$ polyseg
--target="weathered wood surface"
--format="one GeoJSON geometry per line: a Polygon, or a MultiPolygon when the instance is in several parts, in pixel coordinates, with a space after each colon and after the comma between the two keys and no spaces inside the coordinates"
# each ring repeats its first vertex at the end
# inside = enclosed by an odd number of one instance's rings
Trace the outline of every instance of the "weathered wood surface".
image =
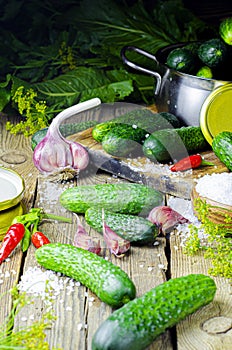
{"type": "MultiPolygon", "coordinates": [[[[222,278],[215,278],[218,289],[215,300],[209,305],[203,308],[177,325],[172,330],[168,330],[162,335],[150,346],[148,350],[230,350],[232,341],[232,308],[231,287],[228,281],[222,278]]],[[[140,247],[133,246],[130,252],[123,259],[118,259],[111,255],[103,248],[104,255],[125,270],[133,280],[137,288],[138,296],[169,278],[173,278],[191,273],[207,273],[210,263],[200,255],[190,257],[183,253],[179,238],[174,231],[169,240],[162,236],[158,238],[159,245],[140,247]]],[[[18,171],[24,177],[26,186],[25,201],[27,208],[34,207],[43,207],[45,211],[71,217],[72,214],[64,210],[59,203],[59,196],[66,187],[84,183],[98,183],[126,181],[120,178],[93,168],[86,176],[82,176],[75,181],[64,184],[53,182],[38,173],[32,162],[32,153],[29,139],[25,139],[22,135],[12,136],[4,130],[3,119],[0,125],[0,164],[18,171]]],[[[101,301],[91,292],[83,286],[75,286],[74,291],[70,293],[67,287],[55,298],[52,306],[54,313],[57,317],[51,328],[46,331],[50,348],[59,347],[65,350],[91,350],[91,340],[95,331],[100,324],[113,310],[101,301]]],[[[9,260],[0,265],[0,294],[8,291],[18,282],[29,267],[38,266],[35,260],[35,248],[31,245],[27,253],[23,256],[19,248],[14,252],[9,260]]],[[[44,222],[41,228],[52,241],[72,243],[76,228],[76,219],[73,217],[73,224],[50,222],[44,222]]],[[[33,322],[31,315],[35,320],[41,318],[47,307],[40,297],[33,297],[34,302],[22,309],[15,319],[15,328],[24,327],[33,322]]],[[[12,305],[10,294],[6,293],[4,297],[0,299],[0,325],[10,312],[12,305]]],[[[97,233],[85,226],[93,237],[103,240],[97,233]]]]}

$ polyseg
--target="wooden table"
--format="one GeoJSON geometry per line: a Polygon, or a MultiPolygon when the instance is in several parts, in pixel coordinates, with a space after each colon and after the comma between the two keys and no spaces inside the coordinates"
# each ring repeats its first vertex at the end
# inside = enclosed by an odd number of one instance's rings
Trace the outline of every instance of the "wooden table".
{"type": "MultiPolygon", "coordinates": [[[[225,278],[214,278],[217,285],[217,292],[214,301],[185,319],[172,329],[167,331],[162,335],[150,346],[148,350],[228,350],[232,348],[232,309],[231,286],[225,278]]],[[[6,117],[0,117],[0,165],[13,169],[23,176],[26,186],[24,201],[28,210],[32,207],[42,207],[47,212],[72,217],[71,213],[63,209],[59,203],[59,196],[65,188],[81,184],[127,181],[113,176],[108,173],[96,169],[83,177],[65,184],[54,182],[38,173],[32,162],[32,154],[30,139],[21,135],[13,136],[5,130],[6,117]]],[[[183,253],[179,236],[174,231],[168,239],[160,236],[157,240],[159,245],[139,247],[131,247],[130,253],[121,259],[113,257],[104,249],[104,254],[115,264],[119,266],[127,272],[134,282],[137,288],[138,297],[151,288],[169,279],[192,273],[207,273],[211,263],[200,254],[192,257],[183,253]]],[[[99,300],[93,293],[83,286],[75,286],[72,293],[66,288],[56,297],[53,303],[53,310],[57,318],[52,327],[46,331],[50,347],[59,347],[65,350],[90,350],[92,337],[97,328],[101,323],[112,312],[111,308],[99,300]]],[[[0,265],[0,294],[4,293],[18,283],[22,276],[29,267],[38,266],[35,259],[35,249],[32,244],[24,256],[19,248],[11,255],[10,260],[0,265]]],[[[71,243],[76,230],[76,219],[72,224],[44,222],[41,228],[47,235],[51,241],[71,243]]],[[[47,308],[41,297],[32,296],[34,302],[26,306],[20,311],[15,320],[15,328],[24,327],[32,323],[32,314],[35,320],[40,318],[47,308]]],[[[0,300],[0,324],[10,312],[12,305],[10,294],[6,293],[0,300]]],[[[89,234],[99,238],[98,234],[91,229],[89,234]]]]}

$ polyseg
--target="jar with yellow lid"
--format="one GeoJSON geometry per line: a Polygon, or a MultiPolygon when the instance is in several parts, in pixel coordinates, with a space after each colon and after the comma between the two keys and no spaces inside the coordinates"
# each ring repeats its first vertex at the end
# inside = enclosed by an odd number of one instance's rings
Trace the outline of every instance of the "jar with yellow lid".
{"type": "Polygon", "coordinates": [[[10,169],[4,167],[0,167],[0,241],[4,238],[6,232],[15,216],[24,214],[25,209],[22,201],[24,194],[25,186],[24,179],[16,172],[10,169]]]}

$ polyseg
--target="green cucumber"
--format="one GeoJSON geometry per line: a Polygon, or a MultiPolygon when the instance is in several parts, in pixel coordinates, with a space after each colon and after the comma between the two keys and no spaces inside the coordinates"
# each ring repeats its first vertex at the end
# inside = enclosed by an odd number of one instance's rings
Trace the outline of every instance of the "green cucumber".
{"type": "MultiPolygon", "coordinates": [[[[87,121],[76,123],[72,123],[62,124],[59,129],[62,135],[62,136],[66,137],[73,134],[80,132],[96,125],[97,123],[97,121],[91,120],[92,121],[87,121]]],[[[48,129],[48,127],[40,130],[39,130],[32,135],[31,142],[31,146],[32,150],[34,150],[37,144],[46,136],[48,129]]]]}
{"type": "Polygon", "coordinates": [[[216,290],[216,286],[214,280],[207,276],[200,274],[191,274],[189,275],[173,279],[163,283],[152,289],[139,298],[136,298],[111,314],[100,326],[95,333],[92,340],[92,350],[144,350],[161,334],[168,328],[170,328],[200,308],[208,304],[213,300],[216,290]]]}
{"type": "MultiPolygon", "coordinates": [[[[107,225],[117,234],[124,239],[129,241],[133,243],[141,244],[153,243],[159,232],[158,227],[145,218],[138,216],[125,214],[115,213],[108,210],[104,210],[104,220],[107,225]]],[[[88,224],[94,229],[100,233],[103,233],[103,214],[102,209],[93,207],[88,209],[85,213],[85,219],[88,224]]]]}
{"type": "MultiPolygon", "coordinates": [[[[178,118],[172,114],[167,112],[155,113],[148,109],[144,108],[142,109],[137,109],[129,112],[118,117],[97,125],[93,128],[92,133],[93,138],[98,142],[102,142],[106,134],[110,131],[112,131],[117,124],[127,124],[135,127],[139,129],[144,129],[144,135],[151,133],[156,130],[173,127],[175,128],[180,127],[180,122],[178,118]]],[[[128,132],[128,140],[130,138],[128,132]]]]}
{"type": "Polygon", "coordinates": [[[224,62],[225,62],[227,55],[228,52],[226,44],[220,39],[218,38],[214,38],[216,39],[211,39],[206,41],[201,44],[198,50],[198,55],[201,61],[206,65],[211,68],[216,67],[220,65],[224,62]]]}
{"type": "Polygon", "coordinates": [[[219,28],[219,32],[220,36],[226,44],[231,45],[232,45],[232,17],[228,17],[224,19],[223,19],[220,24],[219,28]]]}
{"type": "Polygon", "coordinates": [[[213,77],[213,73],[211,68],[207,66],[203,66],[197,71],[196,76],[199,77],[208,79],[212,79],[213,77]]]}
{"type": "Polygon", "coordinates": [[[131,183],[122,183],[112,184],[104,183],[106,184],[86,185],[79,185],[75,187],[66,189],[61,195],[59,199],[62,206],[68,210],[78,213],[85,213],[89,207],[97,207],[101,209],[104,208],[116,212],[128,214],[140,214],[147,215],[152,208],[163,204],[164,200],[164,197],[162,193],[150,187],[141,184],[131,183]]]}
{"type": "Polygon", "coordinates": [[[106,134],[111,130],[112,130],[113,127],[117,125],[118,124],[114,121],[108,121],[106,122],[100,123],[93,128],[92,132],[92,136],[96,141],[100,143],[103,139],[106,134]]]}
{"type": "Polygon", "coordinates": [[[133,155],[133,156],[138,155],[142,153],[142,147],[141,145],[145,138],[146,138],[147,132],[146,130],[127,124],[118,124],[113,127],[103,138],[102,143],[102,147],[104,151],[111,155],[119,157],[123,157],[133,155]]]}
{"type": "Polygon", "coordinates": [[[194,69],[196,65],[196,61],[195,56],[192,52],[184,47],[182,48],[176,48],[171,51],[168,55],[166,62],[167,66],[172,69],[182,72],[189,73],[193,72],[194,69]]]}
{"type": "Polygon", "coordinates": [[[228,131],[223,131],[216,135],[213,139],[212,144],[212,148],[215,154],[226,167],[231,171],[232,171],[232,132],[228,131]]]}
{"type": "Polygon", "coordinates": [[[157,131],[150,135],[145,141],[143,145],[143,151],[145,156],[153,161],[157,161],[161,163],[169,161],[175,159],[179,159],[183,157],[187,156],[187,154],[193,152],[197,152],[208,149],[209,145],[203,135],[200,127],[196,126],[190,126],[174,129],[168,129],[157,131]]]}
{"type": "Polygon", "coordinates": [[[94,293],[104,302],[114,307],[119,307],[131,300],[135,298],[136,290],[134,284],[127,274],[120,267],[115,265],[109,261],[104,259],[96,254],[69,244],[53,243],[49,243],[37,249],[35,254],[37,262],[42,266],[47,269],[61,273],[80,282],[82,284],[90,289],[94,293]]]}

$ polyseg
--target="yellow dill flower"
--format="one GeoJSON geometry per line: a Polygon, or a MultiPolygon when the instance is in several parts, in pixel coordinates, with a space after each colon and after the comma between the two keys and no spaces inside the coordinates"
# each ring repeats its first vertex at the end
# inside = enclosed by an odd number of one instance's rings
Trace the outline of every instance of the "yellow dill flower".
{"type": "Polygon", "coordinates": [[[37,131],[48,126],[47,109],[46,101],[37,101],[37,93],[31,88],[25,91],[25,87],[21,86],[15,91],[14,97],[13,95],[12,100],[17,106],[17,108],[20,114],[23,118],[20,122],[16,124],[9,122],[6,123],[6,130],[10,131],[13,134],[23,133],[25,137],[33,134],[37,131]]]}

